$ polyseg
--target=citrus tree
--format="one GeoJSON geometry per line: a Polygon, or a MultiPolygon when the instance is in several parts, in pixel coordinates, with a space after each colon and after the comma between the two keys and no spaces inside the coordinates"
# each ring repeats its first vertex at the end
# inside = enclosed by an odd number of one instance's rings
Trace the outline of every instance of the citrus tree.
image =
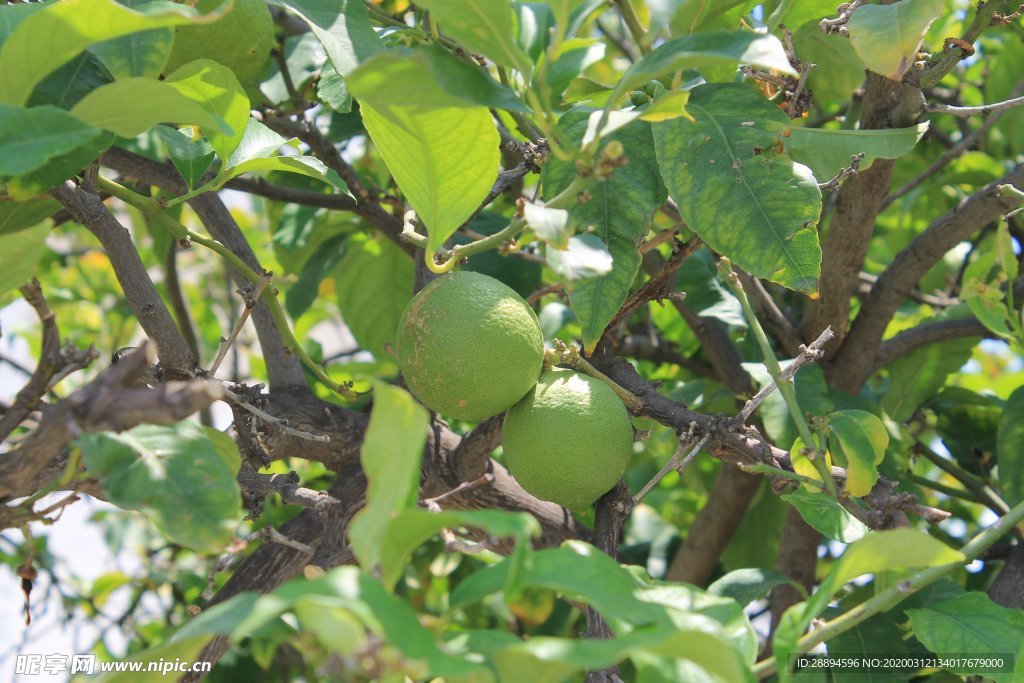
{"type": "Polygon", "coordinates": [[[39,359],[5,395],[0,418],[0,557],[24,590],[26,624],[40,584],[59,585],[69,612],[110,624],[92,648],[103,659],[213,663],[213,679],[664,681],[842,680],[855,666],[885,680],[1019,679],[1024,657],[1024,407],[1020,273],[1024,154],[1024,27],[1015,1],[913,0],[890,2],[631,0],[317,0],[164,2],[66,0],[0,5],[0,303],[38,315],[4,327],[39,359]],[[45,530],[86,494],[116,506],[96,518],[117,553],[139,552],[143,571],[68,583],[45,530]],[[830,671],[794,659],[813,650],[849,659],[830,671]],[[128,636],[128,652],[111,651],[114,632],[128,636]],[[107,615],[115,593],[127,609],[107,615]]]}

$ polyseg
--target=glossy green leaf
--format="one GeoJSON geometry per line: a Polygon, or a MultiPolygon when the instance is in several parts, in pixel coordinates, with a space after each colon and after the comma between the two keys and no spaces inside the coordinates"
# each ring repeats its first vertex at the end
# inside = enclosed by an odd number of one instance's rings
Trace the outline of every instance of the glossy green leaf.
{"type": "Polygon", "coordinates": [[[482,67],[476,67],[438,47],[421,47],[412,49],[401,48],[388,50],[373,57],[346,76],[345,82],[352,95],[375,106],[462,107],[475,105],[524,112],[529,110],[513,91],[498,83],[482,67]]]}
{"type": "Polygon", "coordinates": [[[834,443],[833,452],[839,451],[845,456],[846,462],[847,479],[844,488],[847,494],[856,497],[862,497],[868,494],[878,479],[877,465],[881,463],[889,442],[889,436],[882,421],[873,414],[860,410],[846,410],[831,414],[829,420],[830,442],[834,443]]]}
{"type": "Polygon", "coordinates": [[[205,139],[193,140],[191,136],[174,128],[159,125],[152,128],[166,144],[171,161],[186,183],[189,189],[193,189],[203,177],[213,160],[215,155],[213,149],[205,139]]]}
{"type": "Polygon", "coordinates": [[[348,610],[333,604],[333,600],[325,600],[316,595],[296,601],[292,609],[303,630],[313,632],[324,646],[344,657],[350,657],[355,655],[366,646],[366,631],[364,625],[348,610]]]}
{"type": "Polygon", "coordinates": [[[745,64],[771,69],[791,75],[796,75],[786,56],[781,42],[774,36],[742,31],[707,31],[677,38],[664,42],[629,68],[615,88],[611,101],[616,103],[630,91],[652,79],[684,69],[745,64]]]}
{"type": "Polygon", "coordinates": [[[945,383],[948,376],[958,371],[969,358],[976,340],[968,338],[935,343],[916,350],[904,356],[888,366],[889,378],[889,389],[881,396],[881,406],[896,421],[904,421],[910,418],[922,403],[933,397],[945,383]]]}
{"type": "Polygon", "coordinates": [[[61,66],[41,81],[34,89],[27,103],[28,107],[46,104],[69,110],[91,91],[113,81],[114,77],[97,57],[90,51],[84,51],[75,58],[61,66]]]}
{"type": "Polygon", "coordinates": [[[111,131],[123,137],[134,137],[161,122],[198,125],[212,135],[231,135],[233,131],[224,120],[181,92],[175,84],[150,78],[130,77],[113,82],[93,90],[71,109],[71,113],[88,124],[111,131]]]}
{"type": "Polygon", "coordinates": [[[388,346],[394,347],[399,322],[413,292],[414,266],[412,259],[388,238],[373,238],[361,240],[351,240],[343,257],[335,271],[335,289],[342,318],[361,348],[380,358],[388,346]],[[374,297],[365,297],[366,287],[373,289],[374,297]]]}
{"type": "Polygon", "coordinates": [[[964,273],[961,297],[971,312],[987,329],[1000,336],[1007,337],[1011,334],[1008,318],[1009,313],[1007,309],[1004,287],[1006,276],[996,268],[998,253],[994,250],[984,252],[968,265],[964,273]]]}
{"type": "Polygon", "coordinates": [[[790,578],[778,572],[766,569],[752,568],[745,568],[732,571],[716,580],[708,588],[708,593],[733,599],[741,606],[745,606],[756,600],[763,598],[773,588],[780,585],[798,585],[790,578]]]}
{"type": "Polygon", "coordinates": [[[200,59],[184,65],[169,75],[163,82],[173,87],[183,95],[203,107],[207,112],[220,118],[228,125],[227,130],[207,129],[205,133],[210,144],[221,159],[229,159],[244,136],[249,119],[250,103],[240,83],[230,69],[212,60],[200,59]]]}
{"type": "Polygon", "coordinates": [[[364,4],[359,0],[281,0],[282,4],[288,6],[308,23],[312,31],[322,43],[337,72],[344,77],[363,61],[382,51],[384,47],[372,27],[364,4]]]}
{"type": "Polygon", "coordinates": [[[40,259],[46,251],[45,238],[51,229],[50,223],[43,223],[31,228],[20,230],[11,234],[0,235],[0,296],[20,286],[29,280],[37,272],[40,259]]]}
{"type": "Polygon", "coordinates": [[[786,152],[795,160],[808,166],[820,182],[825,182],[838,174],[841,169],[849,167],[853,156],[858,153],[865,153],[859,169],[866,170],[876,158],[895,159],[910,151],[927,130],[929,124],[925,122],[914,127],[874,130],[827,129],[793,127],[785,145],[786,152]]]}
{"type": "Polygon", "coordinates": [[[1000,415],[997,442],[997,456],[999,489],[1003,497],[1011,507],[1024,500],[1024,386],[1014,391],[1006,402],[1000,415]]]}
{"type": "MultiPolygon", "coordinates": [[[[50,157],[45,164],[7,183],[7,193],[13,198],[20,201],[26,200],[48,192],[52,187],[83,171],[87,166],[98,159],[101,153],[112,145],[117,137],[113,133],[97,129],[91,129],[97,132],[95,136],[87,138],[79,145],[73,147],[67,152],[50,157]]],[[[34,108],[28,111],[34,112],[41,108],[34,108]]],[[[75,118],[65,112],[66,117],[75,118]]],[[[43,137],[50,135],[48,130],[43,137]]]]}
{"type": "MultiPolygon", "coordinates": [[[[286,36],[281,47],[282,59],[272,59],[268,74],[259,85],[260,92],[273,104],[278,104],[283,108],[293,106],[291,92],[284,76],[283,63],[291,82],[292,89],[302,97],[307,94],[309,82],[319,75],[321,80],[328,80],[327,88],[337,83],[343,83],[343,79],[338,75],[319,40],[311,31],[297,36],[286,36]],[[330,78],[329,74],[333,75],[336,81],[330,78]]],[[[317,84],[319,91],[319,80],[317,84]]]]}
{"type": "Polygon", "coordinates": [[[864,537],[869,531],[868,527],[856,518],[834,498],[825,492],[811,492],[801,488],[792,493],[781,497],[796,508],[807,523],[828,538],[845,543],[851,543],[864,537]]]}
{"type": "Polygon", "coordinates": [[[890,78],[898,80],[911,68],[928,26],[945,11],[946,0],[904,0],[889,5],[864,5],[857,8],[847,24],[850,40],[857,53],[869,69],[890,78]]]}
{"type": "Polygon", "coordinates": [[[765,3],[765,14],[777,19],[786,26],[792,29],[798,29],[809,22],[815,29],[820,31],[817,26],[822,19],[834,17],[836,13],[835,3],[830,0],[803,0],[785,3],[781,0],[771,0],[765,3]],[[775,13],[782,4],[788,5],[779,16],[775,18],[775,13]]]}
{"type": "MultiPolygon", "coordinates": [[[[145,30],[176,26],[195,22],[196,13],[188,7],[166,3],[157,5],[150,14],[133,10],[112,0],[63,0],[49,5],[25,19],[19,24],[0,48],[0,72],[5,75],[0,81],[0,103],[20,105],[26,102],[36,85],[53,71],[93,44],[145,30]]],[[[204,20],[215,20],[217,16],[208,15],[204,20]]]]}
{"type": "Polygon", "coordinates": [[[368,481],[366,505],[356,516],[349,529],[349,540],[361,566],[369,572],[380,563],[383,545],[383,536],[388,526],[399,513],[415,505],[419,488],[419,469],[429,418],[427,412],[405,390],[378,381],[374,386],[374,402],[370,420],[360,453],[363,469],[368,481]]]}
{"type": "Polygon", "coordinates": [[[0,104],[0,180],[22,176],[43,166],[53,159],[96,141],[103,134],[98,130],[65,111],[49,105],[45,105],[29,109],[0,104]]]}
{"type": "Polygon", "coordinates": [[[433,18],[438,21],[443,31],[474,53],[485,55],[500,65],[516,69],[525,74],[531,71],[531,63],[528,57],[517,44],[513,31],[514,19],[510,3],[505,0],[421,0],[418,5],[428,10],[433,18]]]}
{"type": "Polygon", "coordinates": [[[569,284],[569,289],[574,288],[575,282],[607,275],[613,269],[613,258],[606,244],[594,234],[583,234],[570,238],[565,249],[558,249],[548,245],[545,251],[549,267],[569,284]]]}
{"type": "Polygon", "coordinates": [[[500,510],[478,510],[468,511],[448,510],[433,512],[421,509],[407,509],[397,514],[384,533],[380,559],[381,581],[391,589],[401,577],[414,550],[445,528],[469,527],[486,533],[496,538],[515,538],[517,543],[529,546],[531,537],[539,535],[540,527],[535,518],[526,513],[516,513],[500,510]]]}
{"type": "Polygon", "coordinates": [[[249,118],[245,133],[220,173],[221,179],[229,179],[252,171],[282,171],[296,173],[333,184],[347,192],[347,187],[334,172],[329,170],[325,164],[316,157],[311,155],[279,154],[281,148],[287,146],[298,147],[297,139],[287,140],[258,121],[249,118]]]}
{"type": "Polygon", "coordinates": [[[488,110],[482,107],[463,108],[447,107],[430,109],[414,106],[376,106],[362,100],[361,111],[364,124],[399,187],[427,229],[429,253],[434,253],[479,207],[491,188],[498,171],[500,138],[488,110]]]}
{"type": "Polygon", "coordinates": [[[17,4],[10,4],[0,5],[0,43],[6,40],[16,27],[25,19],[46,7],[44,3],[19,3],[17,4]]]}
{"type": "Polygon", "coordinates": [[[0,200],[0,235],[16,232],[36,225],[60,210],[61,206],[57,200],[37,198],[19,202],[7,199],[0,200]]]}
{"type": "Polygon", "coordinates": [[[802,292],[816,292],[822,254],[814,227],[821,209],[821,194],[809,169],[773,152],[780,126],[787,125],[786,115],[757,92],[740,84],[709,84],[693,89],[687,108],[697,122],[679,118],[653,125],[655,146],[664,181],[688,225],[715,251],[730,258],[738,267],[754,275],[802,292]]]}
{"type": "Polygon", "coordinates": [[[109,496],[108,501],[120,507],[141,512],[149,518],[174,542],[204,552],[218,552],[229,542],[239,522],[241,496],[235,476],[237,471],[222,455],[223,443],[214,441],[207,429],[193,422],[184,421],[173,425],[141,425],[123,433],[104,433],[86,434],[78,440],[87,467],[109,496]],[[182,506],[182,495],[187,497],[188,505],[182,506]]]}
{"type": "MultiPolygon", "coordinates": [[[[563,42],[558,54],[552,61],[546,75],[545,85],[556,98],[561,96],[573,79],[581,74],[590,66],[603,59],[605,55],[605,44],[596,39],[575,38],[563,42]]],[[[542,87],[535,81],[534,87],[542,87]]]]}
{"type": "MultiPolygon", "coordinates": [[[[932,652],[942,657],[954,654],[980,658],[1002,655],[1004,660],[1021,652],[1024,645],[1024,612],[995,604],[984,593],[968,592],[956,598],[921,609],[906,610],[915,636],[932,652]]],[[[1000,683],[1018,681],[1024,673],[1024,664],[1018,657],[1014,667],[1006,666],[1002,672],[986,672],[986,676],[1000,683]]],[[[967,665],[948,667],[951,672],[963,675],[979,673],[978,668],[967,665]]]]}
{"type": "MultiPolygon", "coordinates": [[[[585,349],[591,351],[604,332],[605,328],[626,298],[640,266],[640,254],[636,245],[649,230],[654,213],[665,201],[666,192],[661,182],[650,125],[637,121],[615,131],[608,138],[622,144],[628,163],[617,169],[609,178],[595,182],[588,188],[591,195],[590,201],[572,206],[569,211],[575,223],[582,228],[592,229],[594,235],[604,242],[612,258],[611,269],[605,274],[575,283],[570,292],[570,301],[579,321],[585,349]]],[[[570,162],[553,158],[543,167],[542,178],[545,196],[553,196],[570,184],[576,176],[575,166],[570,162]]],[[[581,140],[588,125],[588,112],[579,109],[563,116],[559,124],[573,140],[581,140]]]]}

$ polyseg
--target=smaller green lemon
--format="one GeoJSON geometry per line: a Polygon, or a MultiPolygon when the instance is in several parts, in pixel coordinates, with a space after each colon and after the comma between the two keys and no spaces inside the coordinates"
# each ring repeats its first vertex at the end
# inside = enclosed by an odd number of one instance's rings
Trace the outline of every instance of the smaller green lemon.
{"type": "Polygon", "coordinates": [[[540,499],[557,503],[575,511],[585,510],[620,480],[626,468],[632,448],[633,430],[627,410],[612,389],[599,380],[569,370],[551,370],[541,374],[535,388],[507,412],[503,427],[503,444],[506,463],[512,475],[525,490],[540,499]]]}
{"type": "Polygon", "coordinates": [[[397,337],[397,354],[401,371],[408,387],[421,402],[436,412],[451,418],[476,421],[501,413],[522,398],[536,382],[543,363],[543,336],[535,312],[516,292],[498,280],[476,272],[464,271],[445,275],[430,283],[411,300],[400,321],[397,337]]]}
{"type": "MultiPolygon", "coordinates": [[[[169,74],[185,64],[198,59],[212,59],[231,69],[242,84],[253,81],[260,75],[274,45],[275,40],[273,20],[264,0],[235,0],[232,10],[220,19],[208,24],[187,25],[176,28],[173,46],[163,72],[169,74]]],[[[221,5],[224,0],[199,0],[195,8],[205,14],[221,5]]]]}

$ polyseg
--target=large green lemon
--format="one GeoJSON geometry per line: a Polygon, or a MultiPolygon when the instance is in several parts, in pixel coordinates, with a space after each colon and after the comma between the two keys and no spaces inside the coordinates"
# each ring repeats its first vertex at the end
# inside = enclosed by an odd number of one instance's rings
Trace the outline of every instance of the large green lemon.
{"type": "Polygon", "coordinates": [[[399,365],[408,387],[421,402],[436,412],[451,418],[478,421],[502,412],[522,398],[536,382],[543,363],[543,336],[535,312],[516,292],[496,279],[478,273],[465,271],[445,275],[429,284],[411,300],[399,323],[397,346],[399,365]]]}
{"type": "MultiPolygon", "coordinates": [[[[233,70],[239,81],[244,84],[255,80],[261,73],[275,42],[273,19],[264,0],[235,0],[232,10],[220,19],[210,24],[188,25],[176,28],[174,42],[164,72],[168,74],[185,64],[197,59],[212,59],[233,70]]],[[[195,8],[205,14],[221,5],[224,0],[199,0],[195,8]]]]}
{"type": "Polygon", "coordinates": [[[506,463],[515,480],[528,492],[540,499],[557,503],[575,511],[583,511],[614,486],[623,476],[632,450],[633,430],[627,410],[611,388],[599,380],[569,370],[551,370],[541,374],[535,388],[507,412],[503,427],[503,444],[506,463]]]}

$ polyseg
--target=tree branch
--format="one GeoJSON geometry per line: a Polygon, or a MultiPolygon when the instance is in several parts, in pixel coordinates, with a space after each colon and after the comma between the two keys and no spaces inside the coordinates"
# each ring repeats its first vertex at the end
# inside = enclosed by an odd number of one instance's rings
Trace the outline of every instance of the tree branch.
{"type": "Polygon", "coordinates": [[[946,340],[973,336],[986,337],[991,336],[989,330],[976,319],[972,317],[967,317],[926,324],[901,332],[882,343],[875,357],[872,373],[887,366],[893,362],[919,348],[946,340]]]}
{"type": "Polygon", "coordinates": [[[1018,165],[1014,170],[966,198],[954,209],[936,220],[897,255],[875,284],[865,301],[844,345],[834,359],[830,387],[856,393],[874,368],[876,356],[885,330],[900,304],[928,271],[950,249],[986,225],[1017,206],[1015,198],[1003,196],[998,189],[1000,185],[1009,184],[1019,189],[1024,188],[1024,165],[1018,165]]]}
{"type": "Polygon", "coordinates": [[[195,369],[195,360],[174,320],[157,291],[131,239],[129,232],[109,211],[97,196],[75,186],[73,182],[68,181],[53,188],[52,193],[102,244],[125,296],[142,328],[157,347],[162,369],[170,379],[183,379],[189,377],[195,369]]]}

